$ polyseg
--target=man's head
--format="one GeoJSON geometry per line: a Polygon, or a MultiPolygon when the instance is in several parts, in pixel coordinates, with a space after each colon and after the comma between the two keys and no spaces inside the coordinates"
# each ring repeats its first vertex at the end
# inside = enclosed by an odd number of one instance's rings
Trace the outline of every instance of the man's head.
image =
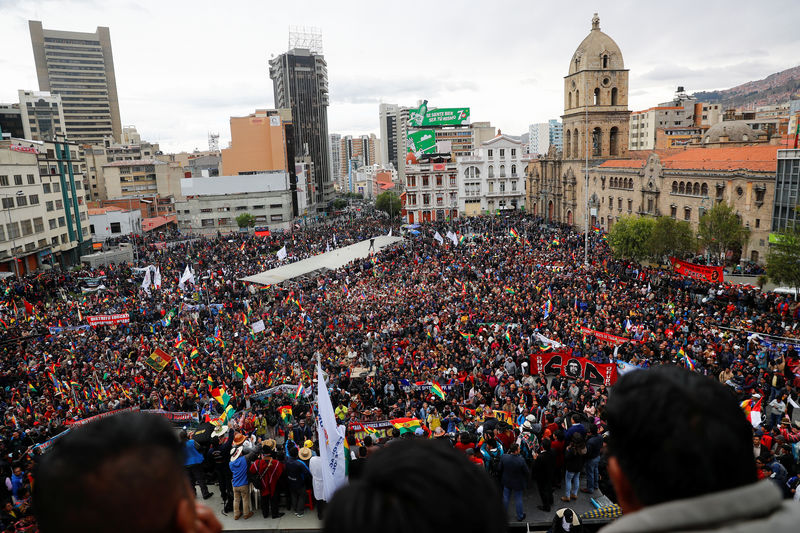
{"type": "Polygon", "coordinates": [[[49,452],[44,455],[35,472],[36,481],[33,499],[39,527],[42,532],[96,532],[113,531],[117,533],[183,531],[192,531],[197,517],[194,500],[183,469],[183,448],[170,424],[156,415],[129,413],[109,417],[76,429],[57,441],[49,452]]]}
{"type": "Polygon", "coordinates": [[[735,399],[728,389],[718,381],[675,367],[661,367],[625,374],[616,384],[606,407],[609,431],[609,471],[624,512],[631,512],[647,506],[726,490],[756,482],[756,473],[751,441],[752,430],[735,399]]]}
{"type": "Polygon", "coordinates": [[[338,490],[326,511],[324,529],[326,533],[379,530],[388,533],[412,531],[419,533],[450,531],[491,533],[505,531],[506,519],[498,492],[484,470],[472,467],[464,455],[431,440],[400,440],[371,455],[361,478],[338,490]]]}

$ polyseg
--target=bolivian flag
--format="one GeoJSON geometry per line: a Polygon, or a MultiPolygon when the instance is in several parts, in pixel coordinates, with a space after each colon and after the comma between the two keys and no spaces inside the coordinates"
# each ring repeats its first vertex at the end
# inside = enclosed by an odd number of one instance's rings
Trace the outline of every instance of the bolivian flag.
{"type": "Polygon", "coordinates": [[[439,382],[434,382],[431,386],[431,393],[433,394],[442,400],[445,400],[445,393],[444,391],[438,383],[439,382]]]}
{"type": "Polygon", "coordinates": [[[421,421],[415,418],[398,418],[389,421],[392,425],[392,426],[400,430],[401,433],[414,432],[421,427],[421,421]]]}
{"type": "Polygon", "coordinates": [[[229,403],[230,397],[226,391],[224,387],[220,386],[220,387],[211,389],[211,394],[214,399],[224,407],[229,403]]]}
{"type": "Polygon", "coordinates": [[[237,364],[235,368],[235,376],[241,379],[244,379],[245,375],[245,371],[242,365],[241,364],[237,364]]]}
{"type": "Polygon", "coordinates": [[[171,356],[162,350],[157,347],[152,354],[145,360],[145,363],[157,372],[162,371],[172,360],[172,356],[171,356]]]}
{"type": "Polygon", "coordinates": [[[198,349],[195,347],[193,347],[190,353],[190,357],[191,359],[195,359],[200,356],[198,349]]]}
{"type": "Polygon", "coordinates": [[[293,415],[291,406],[282,406],[278,408],[278,413],[281,418],[286,425],[291,422],[293,418],[293,415]]]}

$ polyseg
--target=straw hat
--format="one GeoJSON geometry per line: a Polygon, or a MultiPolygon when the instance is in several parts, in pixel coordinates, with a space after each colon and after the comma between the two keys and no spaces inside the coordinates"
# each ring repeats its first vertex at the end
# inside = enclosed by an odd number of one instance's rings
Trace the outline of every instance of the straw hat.
{"type": "Polygon", "coordinates": [[[237,432],[234,437],[232,444],[234,446],[241,446],[244,442],[246,437],[242,434],[237,432]]]}
{"type": "Polygon", "coordinates": [[[310,449],[306,447],[303,447],[299,449],[298,453],[298,457],[302,460],[308,460],[312,457],[312,453],[310,449]]]}

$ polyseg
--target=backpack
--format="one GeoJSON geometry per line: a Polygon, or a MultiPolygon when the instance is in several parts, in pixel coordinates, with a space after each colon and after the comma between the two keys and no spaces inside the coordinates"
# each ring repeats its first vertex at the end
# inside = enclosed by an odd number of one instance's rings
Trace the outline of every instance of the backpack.
{"type": "Polygon", "coordinates": [[[499,452],[491,453],[493,452],[488,452],[490,457],[488,465],[488,473],[494,478],[499,479],[500,475],[501,456],[500,456],[499,452]]]}

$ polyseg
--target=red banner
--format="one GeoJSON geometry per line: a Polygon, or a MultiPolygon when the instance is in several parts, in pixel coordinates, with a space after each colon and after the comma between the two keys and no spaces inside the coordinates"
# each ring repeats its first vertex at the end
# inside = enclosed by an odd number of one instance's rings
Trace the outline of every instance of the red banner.
{"type": "Polygon", "coordinates": [[[591,384],[609,386],[614,384],[617,379],[617,366],[613,364],[601,364],[582,357],[572,357],[571,350],[555,352],[535,354],[531,356],[531,370],[532,374],[544,373],[546,375],[560,375],[572,379],[587,379],[591,384]]]}
{"type": "Polygon", "coordinates": [[[694,264],[671,257],[669,258],[675,272],[685,276],[697,279],[701,279],[716,283],[720,283],[724,282],[723,267],[716,267],[694,264]]]}
{"type": "Polygon", "coordinates": [[[256,230],[254,233],[255,236],[260,237],[267,237],[271,236],[271,231],[267,229],[265,230],[256,230]]]}
{"type": "Polygon", "coordinates": [[[611,334],[582,327],[580,332],[584,335],[590,335],[595,336],[598,340],[606,342],[617,345],[623,344],[627,342],[636,343],[635,340],[624,337],[617,336],[611,334]]]}
{"type": "Polygon", "coordinates": [[[109,325],[129,323],[129,313],[119,313],[121,314],[87,316],[86,318],[89,325],[95,327],[99,325],[109,325]]]}

